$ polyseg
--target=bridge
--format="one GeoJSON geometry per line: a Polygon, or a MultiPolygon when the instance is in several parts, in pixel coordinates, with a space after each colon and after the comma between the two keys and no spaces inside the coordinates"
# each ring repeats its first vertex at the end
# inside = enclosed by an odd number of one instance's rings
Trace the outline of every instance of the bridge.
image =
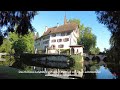
{"type": "Polygon", "coordinates": [[[97,60],[99,62],[100,61],[104,61],[105,62],[107,58],[107,56],[105,55],[100,55],[102,54],[97,55],[93,55],[85,54],[84,52],[84,58],[86,61],[93,60],[91,61],[97,60]]]}

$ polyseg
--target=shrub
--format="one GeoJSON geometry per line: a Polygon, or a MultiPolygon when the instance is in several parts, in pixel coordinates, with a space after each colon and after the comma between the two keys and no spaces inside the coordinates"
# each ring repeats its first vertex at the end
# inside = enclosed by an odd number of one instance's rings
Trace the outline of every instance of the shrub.
{"type": "Polygon", "coordinates": [[[70,54],[70,50],[68,49],[60,49],[61,53],[68,54],[69,55],[70,54]]]}
{"type": "Polygon", "coordinates": [[[0,60],[0,65],[5,66],[12,66],[12,65],[15,61],[14,57],[13,56],[9,57],[11,56],[4,56],[4,60],[5,58],[6,60],[1,62],[0,60]]]}
{"type": "Polygon", "coordinates": [[[82,59],[82,56],[78,54],[79,55],[71,55],[71,58],[73,58],[75,63],[73,67],[70,69],[75,70],[80,70],[84,67],[82,67],[82,61],[81,63],[82,59]]]}

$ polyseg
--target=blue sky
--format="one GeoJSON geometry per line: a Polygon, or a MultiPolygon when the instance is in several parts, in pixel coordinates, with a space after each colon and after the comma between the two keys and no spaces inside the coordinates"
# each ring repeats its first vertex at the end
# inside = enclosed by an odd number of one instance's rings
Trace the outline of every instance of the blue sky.
{"type": "MultiPolygon", "coordinates": [[[[103,51],[105,47],[106,48],[109,49],[110,45],[109,44],[109,40],[111,35],[107,28],[102,24],[101,24],[97,21],[97,17],[94,11],[66,11],[66,16],[67,20],[75,18],[80,20],[81,24],[84,24],[84,26],[91,27],[92,29],[92,33],[96,35],[97,37],[97,47],[101,48],[100,49],[100,51],[103,51]]],[[[41,36],[45,30],[45,26],[48,26],[48,28],[51,27],[56,26],[58,22],[61,26],[64,22],[65,11],[39,11],[38,15],[36,15],[32,21],[32,25],[33,25],[37,32],[39,32],[40,37],[41,36]]]]}

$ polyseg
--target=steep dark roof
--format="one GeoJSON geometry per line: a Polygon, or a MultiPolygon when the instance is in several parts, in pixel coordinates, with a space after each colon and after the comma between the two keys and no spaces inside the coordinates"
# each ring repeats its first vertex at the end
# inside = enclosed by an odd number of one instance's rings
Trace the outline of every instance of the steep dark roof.
{"type": "Polygon", "coordinates": [[[75,30],[78,25],[79,24],[73,23],[68,23],[57,27],[47,28],[49,29],[45,32],[44,32],[43,36],[46,35],[55,33],[66,32],[70,31],[75,30]]]}

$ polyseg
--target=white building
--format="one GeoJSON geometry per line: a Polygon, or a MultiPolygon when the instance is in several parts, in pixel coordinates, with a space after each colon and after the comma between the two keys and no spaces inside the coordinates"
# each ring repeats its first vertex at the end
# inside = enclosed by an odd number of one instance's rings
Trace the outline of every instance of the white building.
{"type": "Polygon", "coordinates": [[[38,51],[39,50],[47,51],[47,53],[59,53],[60,49],[68,49],[72,50],[70,48],[72,47],[74,52],[83,53],[83,49],[81,45],[77,45],[77,38],[79,37],[79,28],[78,24],[74,23],[67,23],[66,16],[64,18],[64,25],[57,25],[56,27],[48,28],[46,25],[45,30],[45,31],[41,37],[35,40],[35,47],[38,51]],[[76,47],[77,46],[77,50],[75,49],[76,47]]]}

